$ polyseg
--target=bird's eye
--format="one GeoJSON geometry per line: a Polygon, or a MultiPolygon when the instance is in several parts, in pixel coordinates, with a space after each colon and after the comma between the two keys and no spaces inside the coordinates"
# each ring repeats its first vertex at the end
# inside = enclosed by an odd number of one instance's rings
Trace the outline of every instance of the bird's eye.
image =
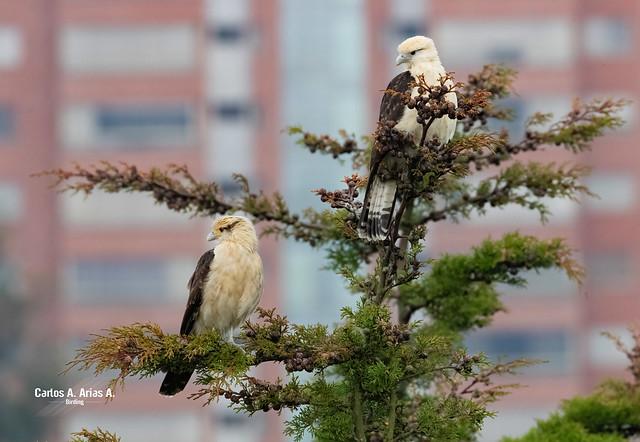
{"type": "Polygon", "coordinates": [[[223,231],[230,230],[240,222],[238,219],[237,221],[231,222],[231,223],[224,226],[220,227],[220,231],[223,231]]]}
{"type": "Polygon", "coordinates": [[[411,51],[410,54],[412,55],[416,55],[414,54],[418,51],[413,50],[415,51],[411,51]]]}

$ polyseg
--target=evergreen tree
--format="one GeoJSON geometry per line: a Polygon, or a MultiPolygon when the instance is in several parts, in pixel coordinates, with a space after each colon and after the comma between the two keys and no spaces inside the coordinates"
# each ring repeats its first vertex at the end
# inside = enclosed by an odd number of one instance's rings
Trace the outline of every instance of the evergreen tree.
{"type": "Polygon", "coordinates": [[[537,425],[521,438],[504,438],[502,442],[621,442],[640,440],[640,327],[630,328],[634,342],[632,348],[626,348],[620,339],[610,334],[605,334],[614,341],[619,350],[625,353],[630,363],[628,369],[631,375],[631,380],[627,381],[619,379],[609,380],[601,384],[592,395],[584,397],[577,397],[563,402],[558,412],[554,413],[547,419],[538,421],[537,425]]]}
{"type": "MultiPolygon", "coordinates": [[[[326,267],[342,275],[351,292],[360,298],[355,308],[342,308],[342,322],[333,329],[321,324],[309,326],[293,324],[275,310],[259,310],[258,319],[243,326],[242,349],[224,342],[216,332],[190,338],[167,334],[153,323],[114,327],[79,350],[69,367],[118,372],[110,387],[123,386],[127,376],[151,376],[168,369],[196,368],[199,391],[192,397],[210,402],[224,395],[238,412],[251,413],[287,408],[296,411],[286,425],[286,434],[299,441],[306,432],[319,441],[471,441],[490,412],[486,405],[507,393],[511,385],[499,385],[494,378],[529,364],[524,359],[495,365],[482,355],[468,355],[463,346],[463,335],[489,324],[494,314],[504,308],[495,284],[525,286],[524,271],[558,268],[579,283],[583,269],[572,259],[572,251],[562,239],[542,240],[514,232],[497,239],[486,239],[465,254],[447,254],[427,261],[422,253],[432,223],[484,214],[488,208],[516,205],[538,212],[542,223],[550,215],[546,204],[552,197],[576,200],[590,191],[580,182],[588,171],[583,167],[519,161],[520,154],[548,148],[583,153],[594,139],[623,123],[618,113],[626,104],[623,100],[575,101],[570,112],[554,120],[551,114],[536,113],[529,118],[523,138],[514,140],[506,130],[491,131],[488,123],[511,119],[512,113],[500,104],[511,93],[515,72],[503,67],[487,66],[463,83],[449,82],[450,74],[433,87],[419,80],[419,97],[401,96],[404,103],[415,107],[425,128],[444,115],[458,119],[458,134],[443,148],[437,140],[427,140],[420,147],[388,125],[380,125],[372,135],[361,140],[342,132],[337,138],[309,133],[298,127],[289,130],[301,146],[315,154],[350,160],[355,172],[344,179],[344,188],[334,190],[321,189],[314,191],[329,208],[292,213],[281,196],[252,191],[245,176],[234,176],[242,190],[240,198],[226,198],[216,183],[197,180],[184,165],[141,171],[133,165],[102,163],[95,167],[48,171],[62,190],[89,194],[96,189],[108,192],[144,192],[173,211],[203,216],[242,211],[264,225],[263,234],[303,242],[326,256],[326,267]],[[367,180],[359,174],[374,148],[398,158],[392,170],[381,171],[396,177],[405,198],[386,242],[367,242],[357,236],[357,222],[361,204],[357,199],[367,180]],[[272,382],[247,375],[252,366],[276,363],[286,370],[285,378],[272,382]],[[443,98],[452,89],[458,95],[459,107],[453,110],[443,98]],[[487,169],[491,174],[472,185],[466,177],[487,169]],[[297,375],[302,370],[313,374],[303,379],[297,375]],[[417,312],[426,319],[415,321],[417,312]]],[[[118,440],[106,431],[82,431],[75,440],[118,440]]]]}

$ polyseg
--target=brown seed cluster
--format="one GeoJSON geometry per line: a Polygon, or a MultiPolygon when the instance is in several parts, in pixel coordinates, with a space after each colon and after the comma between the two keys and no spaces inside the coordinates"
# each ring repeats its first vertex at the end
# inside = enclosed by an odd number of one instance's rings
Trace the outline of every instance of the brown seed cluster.
{"type": "Polygon", "coordinates": [[[303,371],[312,372],[314,368],[313,359],[309,357],[306,357],[304,351],[300,350],[296,350],[292,358],[286,361],[285,365],[285,369],[289,372],[299,371],[303,371]]]}
{"type": "Polygon", "coordinates": [[[417,87],[418,95],[409,99],[405,105],[410,109],[416,109],[418,115],[417,120],[418,124],[423,125],[427,125],[431,119],[437,119],[446,116],[452,119],[457,119],[456,106],[451,102],[446,100],[446,95],[453,91],[454,86],[447,84],[441,78],[441,84],[433,86],[423,83],[417,87]]]}
{"type": "Polygon", "coordinates": [[[403,152],[407,147],[413,147],[414,143],[412,137],[405,133],[398,131],[394,127],[398,122],[392,121],[380,121],[374,134],[374,147],[382,156],[388,153],[395,157],[399,152],[403,152]]]}
{"type": "Polygon", "coordinates": [[[246,321],[243,327],[244,335],[248,338],[253,340],[259,337],[265,338],[275,343],[279,342],[283,336],[287,334],[289,327],[289,323],[286,317],[276,314],[275,309],[264,309],[259,307],[257,311],[259,318],[265,321],[261,324],[256,324],[246,321]]]}
{"type": "Polygon", "coordinates": [[[302,371],[311,372],[315,369],[325,368],[326,367],[340,362],[344,359],[336,352],[330,351],[313,354],[301,348],[297,348],[293,353],[292,357],[285,361],[285,369],[289,372],[302,371]]]}
{"type": "Polygon", "coordinates": [[[462,122],[464,131],[469,131],[478,121],[483,126],[487,124],[488,120],[491,116],[488,111],[490,103],[491,93],[484,90],[477,90],[471,96],[462,95],[458,95],[458,107],[456,111],[456,118],[462,122]]]}
{"type": "Polygon", "coordinates": [[[313,190],[314,193],[320,196],[321,201],[330,204],[331,208],[338,209],[342,208],[354,213],[362,207],[362,203],[356,200],[359,195],[358,189],[364,187],[366,183],[366,179],[354,173],[353,175],[345,177],[343,181],[347,186],[347,188],[342,190],[330,191],[324,188],[313,190]]]}
{"type": "Polygon", "coordinates": [[[340,135],[343,139],[342,143],[329,135],[316,135],[312,133],[303,131],[299,128],[289,128],[289,134],[302,134],[302,138],[297,142],[307,147],[311,153],[321,152],[323,153],[330,154],[333,158],[337,158],[343,154],[349,154],[358,150],[358,146],[356,140],[352,137],[347,135],[346,131],[341,131],[340,135]]]}
{"type": "Polygon", "coordinates": [[[478,73],[469,75],[467,83],[458,90],[458,104],[463,113],[458,112],[465,132],[470,131],[478,123],[484,127],[489,118],[508,120],[513,116],[511,110],[496,105],[494,101],[509,96],[512,89],[512,84],[515,78],[515,71],[503,66],[487,65],[478,73]]]}
{"type": "Polygon", "coordinates": [[[472,95],[475,91],[482,90],[487,91],[496,98],[503,98],[509,95],[512,89],[512,84],[515,79],[516,72],[508,67],[497,65],[485,65],[481,71],[477,73],[468,75],[467,84],[461,90],[464,95],[472,95]]]}
{"type": "Polygon", "coordinates": [[[394,346],[398,345],[409,340],[412,334],[406,324],[395,324],[388,328],[383,331],[385,338],[388,344],[394,346]]]}
{"type": "Polygon", "coordinates": [[[249,411],[254,411],[261,410],[265,413],[271,409],[276,411],[280,410],[283,404],[279,399],[279,395],[283,389],[282,384],[275,384],[260,380],[252,377],[248,377],[246,386],[239,391],[225,390],[221,390],[220,394],[235,404],[241,404],[249,411]]]}

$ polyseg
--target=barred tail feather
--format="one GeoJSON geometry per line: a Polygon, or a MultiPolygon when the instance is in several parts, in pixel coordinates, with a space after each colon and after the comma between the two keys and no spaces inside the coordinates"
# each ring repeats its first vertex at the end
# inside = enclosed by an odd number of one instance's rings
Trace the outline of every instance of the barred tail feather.
{"type": "Polygon", "coordinates": [[[374,176],[365,196],[364,205],[359,224],[359,232],[361,236],[373,240],[382,240],[387,237],[394,212],[397,194],[397,186],[395,181],[382,181],[374,176]]]}

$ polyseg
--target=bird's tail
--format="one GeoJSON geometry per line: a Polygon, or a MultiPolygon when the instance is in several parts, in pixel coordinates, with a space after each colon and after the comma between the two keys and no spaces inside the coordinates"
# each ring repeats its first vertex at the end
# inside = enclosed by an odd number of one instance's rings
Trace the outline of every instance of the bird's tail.
{"type": "Polygon", "coordinates": [[[167,372],[160,388],[159,393],[166,396],[172,396],[182,391],[186,386],[190,378],[193,373],[193,370],[186,372],[167,372]]]}
{"type": "Polygon", "coordinates": [[[382,181],[376,176],[374,176],[368,186],[359,223],[359,233],[361,237],[367,238],[373,240],[384,240],[388,235],[396,203],[397,195],[397,185],[395,181],[382,181]]]}

